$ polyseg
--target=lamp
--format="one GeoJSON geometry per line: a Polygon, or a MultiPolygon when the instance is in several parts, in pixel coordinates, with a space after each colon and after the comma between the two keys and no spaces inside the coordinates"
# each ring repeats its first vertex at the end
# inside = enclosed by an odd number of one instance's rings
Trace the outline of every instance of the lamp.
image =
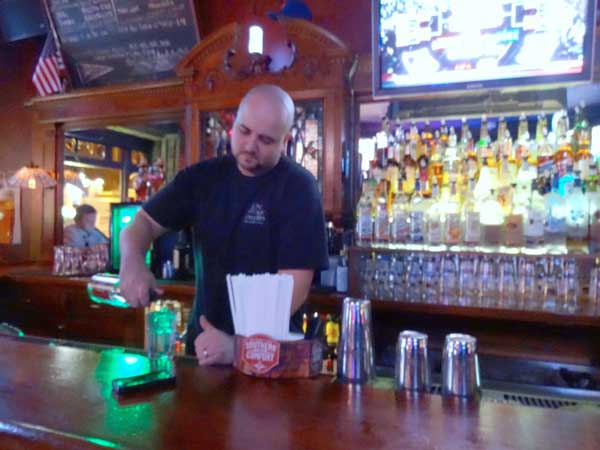
{"type": "Polygon", "coordinates": [[[31,189],[35,189],[38,187],[47,188],[56,186],[56,181],[48,173],[48,172],[31,162],[30,164],[21,168],[9,179],[8,184],[11,186],[31,189]]]}

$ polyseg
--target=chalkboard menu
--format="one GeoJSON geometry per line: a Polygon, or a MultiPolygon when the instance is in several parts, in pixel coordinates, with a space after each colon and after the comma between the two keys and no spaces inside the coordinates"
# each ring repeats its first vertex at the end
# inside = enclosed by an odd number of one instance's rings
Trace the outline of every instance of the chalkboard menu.
{"type": "Polygon", "coordinates": [[[175,66],[193,47],[199,39],[193,0],[47,0],[74,87],[86,87],[163,79],[173,75],[175,66]]]}

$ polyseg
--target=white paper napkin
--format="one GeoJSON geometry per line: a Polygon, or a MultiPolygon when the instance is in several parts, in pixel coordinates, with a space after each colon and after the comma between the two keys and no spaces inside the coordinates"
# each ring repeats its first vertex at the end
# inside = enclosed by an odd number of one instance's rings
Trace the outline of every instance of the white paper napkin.
{"type": "Polygon", "coordinates": [[[227,275],[226,279],[231,312],[236,335],[249,336],[256,334],[265,334],[277,340],[295,340],[298,336],[290,336],[289,329],[289,323],[293,290],[293,279],[292,275],[268,274],[249,275],[240,274],[238,275],[227,275]]]}

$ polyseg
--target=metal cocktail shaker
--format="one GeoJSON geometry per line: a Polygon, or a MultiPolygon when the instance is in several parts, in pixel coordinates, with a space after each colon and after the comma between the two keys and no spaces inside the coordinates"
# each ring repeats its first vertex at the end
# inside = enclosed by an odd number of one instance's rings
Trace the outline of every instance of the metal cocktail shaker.
{"type": "Polygon", "coordinates": [[[396,352],[395,381],[397,389],[401,389],[413,391],[429,391],[430,387],[430,372],[428,360],[428,352],[427,348],[428,340],[428,336],[422,333],[407,330],[400,333],[398,337],[396,352]]]}
{"type": "Polygon", "coordinates": [[[344,298],[342,314],[341,332],[338,350],[337,376],[343,381],[355,383],[364,383],[372,380],[375,376],[374,354],[371,324],[371,304],[369,300],[349,298],[344,298]]]}
{"type": "Polygon", "coordinates": [[[465,397],[471,397],[477,395],[480,389],[480,380],[478,360],[476,350],[476,338],[466,334],[450,334],[446,336],[443,352],[442,361],[442,394],[465,397]]]}

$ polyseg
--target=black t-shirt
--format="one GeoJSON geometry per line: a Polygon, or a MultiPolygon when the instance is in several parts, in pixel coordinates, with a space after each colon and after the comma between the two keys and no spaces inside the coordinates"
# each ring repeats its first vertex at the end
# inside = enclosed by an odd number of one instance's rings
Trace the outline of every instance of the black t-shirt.
{"type": "MultiPolygon", "coordinates": [[[[310,269],[319,270],[328,266],[325,228],[321,199],[314,177],[302,167],[285,157],[268,173],[255,177],[247,177],[240,173],[232,156],[200,162],[179,172],[172,182],[159,191],[143,205],[144,210],[163,227],[174,230],[192,225],[196,278],[196,294],[193,311],[188,326],[187,350],[193,352],[193,341],[201,329],[198,323],[199,316],[203,313],[214,326],[230,334],[234,333],[225,280],[225,274],[239,274],[275,273],[280,269],[310,269]]],[[[296,316],[291,323],[301,323],[296,316]]]]}

